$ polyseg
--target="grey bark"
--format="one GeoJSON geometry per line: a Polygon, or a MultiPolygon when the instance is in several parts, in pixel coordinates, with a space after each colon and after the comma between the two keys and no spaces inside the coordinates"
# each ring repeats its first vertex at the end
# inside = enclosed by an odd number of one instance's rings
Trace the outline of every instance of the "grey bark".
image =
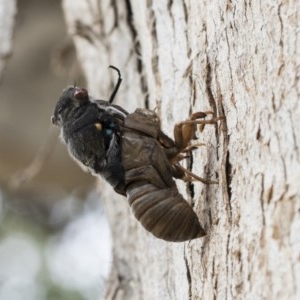
{"type": "Polygon", "coordinates": [[[90,93],[98,97],[108,98],[116,77],[107,67],[112,64],[120,68],[124,79],[122,87],[117,97],[118,103],[131,112],[137,107],[157,108],[165,132],[171,135],[174,123],[188,118],[190,112],[211,110],[217,115],[224,115],[227,119],[218,126],[206,126],[196,142],[203,142],[207,145],[194,152],[192,171],[204,177],[214,177],[218,174],[219,185],[206,186],[197,182],[193,182],[193,192],[187,184],[178,181],[179,189],[192,204],[208,235],[204,238],[180,244],[169,243],[156,239],[146,232],[132,216],[126,200],[116,196],[108,185],[101,182],[114,242],[114,258],[111,277],[107,284],[107,299],[300,299],[300,163],[300,122],[299,85],[300,47],[300,2],[254,1],[228,2],[210,1],[129,1],[63,0],[63,6],[69,31],[74,37],[79,57],[86,75],[90,93]]]}

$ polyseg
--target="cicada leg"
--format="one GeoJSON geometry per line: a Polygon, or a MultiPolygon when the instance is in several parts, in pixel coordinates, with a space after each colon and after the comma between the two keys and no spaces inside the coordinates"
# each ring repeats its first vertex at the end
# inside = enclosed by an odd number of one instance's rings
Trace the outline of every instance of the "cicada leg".
{"type": "Polygon", "coordinates": [[[204,119],[206,116],[214,114],[210,111],[206,111],[208,112],[197,112],[191,115],[189,119],[176,124],[174,127],[174,136],[175,142],[178,148],[182,149],[181,150],[180,152],[184,151],[185,148],[189,146],[189,143],[194,136],[197,129],[197,125],[215,124],[219,121],[224,119],[224,117],[217,117],[210,119],[204,119]]]}
{"type": "Polygon", "coordinates": [[[208,184],[217,184],[217,181],[209,180],[202,178],[181,166],[178,162],[187,157],[186,153],[194,150],[198,147],[206,144],[199,143],[201,144],[190,145],[190,142],[193,138],[197,129],[197,125],[215,124],[219,121],[224,119],[224,117],[217,117],[209,119],[203,119],[209,115],[213,115],[214,112],[208,111],[206,112],[197,112],[191,115],[189,119],[176,124],[174,127],[174,136],[176,148],[178,152],[172,159],[173,170],[174,176],[181,179],[185,181],[192,181],[197,180],[203,183],[208,184]]]}

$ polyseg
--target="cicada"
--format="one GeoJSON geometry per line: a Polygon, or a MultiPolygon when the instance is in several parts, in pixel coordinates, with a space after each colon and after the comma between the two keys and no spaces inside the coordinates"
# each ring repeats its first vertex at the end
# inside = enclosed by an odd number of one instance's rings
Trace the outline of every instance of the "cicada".
{"type": "Polygon", "coordinates": [[[204,236],[205,232],[192,208],[178,191],[174,178],[179,178],[187,181],[192,178],[200,180],[206,183],[216,183],[212,181],[202,179],[181,166],[180,162],[193,147],[189,144],[194,135],[196,128],[196,124],[209,124],[216,123],[220,118],[204,119],[208,113],[199,112],[194,114],[187,120],[175,125],[174,130],[174,140],[167,136],[161,129],[159,117],[154,111],[140,108],[130,113],[118,105],[112,104],[122,80],[120,72],[117,68],[110,66],[118,72],[119,79],[108,101],[95,99],[89,95],[86,89],[76,86],[65,89],[57,103],[52,118],[52,123],[61,127],[61,136],[71,156],[86,170],[96,176],[101,175],[113,188],[117,193],[126,196],[133,213],[146,230],[158,238],[168,241],[178,242],[186,241],[204,236]]]}

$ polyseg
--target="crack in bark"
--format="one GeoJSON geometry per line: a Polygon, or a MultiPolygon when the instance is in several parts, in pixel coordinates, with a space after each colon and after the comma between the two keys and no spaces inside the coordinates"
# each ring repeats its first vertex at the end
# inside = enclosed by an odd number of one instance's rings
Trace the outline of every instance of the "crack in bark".
{"type": "Polygon", "coordinates": [[[264,174],[262,173],[258,175],[261,175],[261,194],[260,199],[262,215],[262,222],[263,228],[265,227],[266,223],[265,218],[264,201],[264,196],[263,198],[265,188],[264,185],[264,174]]]}
{"type": "Polygon", "coordinates": [[[188,285],[188,299],[191,300],[192,300],[192,282],[190,269],[187,258],[186,253],[186,248],[184,248],[184,260],[186,268],[186,272],[188,285]]]}
{"type": "Polygon", "coordinates": [[[182,6],[183,4],[184,21],[185,20],[186,27],[185,34],[186,32],[185,36],[187,49],[186,48],[187,52],[187,56],[189,60],[191,58],[192,50],[190,46],[189,48],[190,42],[189,44],[188,33],[188,14],[187,7],[184,1],[183,0],[182,6]]]}
{"type": "Polygon", "coordinates": [[[154,12],[152,3],[151,1],[150,8],[151,6],[150,12],[150,16],[152,23],[151,30],[152,42],[152,51],[153,55],[151,61],[152,72],[153,72],[156,84],[159,85],[160,83],[159,77],[158,76],[159,72],[158,68],[159,62],[159,58],[157,48],[158,50],[158,43],[156,19],[155,12],[154,12]]]}
{"type": "Polygon", "coordinates": [[[280,39],[279,44],[282,49],[283,47],[283,41],[282,37],[283,33],[283,23],[281,15],[281,10],[282,4],[281,2],[278,6],[278,8],[277,12],[279,20],[280,26],[280,39]]]}
{"type": "MultiPolygon", "coordinates": [[[[167,10],[172,21],[172,24],[173,31],[174,33],[175,29],[174,23],[175,21],[173,17],[172,11],[173,1],[171,0],[169,0],[167,6],[167,10]]],[[[174,37],[173,35],[173,39],[174,41],[174,37]]]]}
{"type": "Polygon", "coordinates": [[[142,92],[145,94],[145,98],[144,102],[145,104],[145,108],[149,109],[149,102],[148,87],[146,83],[145,76],[143,72],[143,65],[140,53],[141,45],[139,40],[137,31],[134,25],[133,17],[133,13],[131,5],[130,0],[125,0],[126,11],[127,13],[126,19],[128,26],[129,30],[130,30],[134,46],[134,50],[136,54],[136,64],[137,70],[140,75],[140,84],[142,92]]]}
{"type": "Polygon", "coordinates": [[[213,288],[214,290],[213,295],[213,299],[216,299],[217,289],[217,284],[218,286],[217,282],[218,282],[215,271],[215,259],[213,256],[212,261],[212,270],[213,278],[212,276],[213,280],[213,288]]]}
{"type": "Polygon", "coordinates": [[[167,4],[167,8],[169,11],[170,12],[171,12],[171,8],[173,4],[173,0],[169,0],[167,4]]]}
{"type": "MultiPolygon", "coordinates": [[[[194,186],[195,185],[191,182],[188,182],[187,189],[188,189],[188,193],[191,198],[193,200],[195,195],[194,186]]],[[[192,201],[192,206],[191,204],[192,208],[194,206],[194,202],[192,201]]]]}
{"type": "Polygon", "coordinates": [[[188,22],[188,11],[187,6],[185,1],[183,1],[183,9],[185,20],[186,25],[188,22]]]}
{"type": "Polygon", "coordinates": [[[212,69],[211,64],[208,57],[208,54],[206,53],[207,60],[206,63],[207,67],[206,68],[206,77],[205,81],[206,85],[206,92],[208,96],[208,100],[211,107],[215,115],[217,110],[216,103],[216,101],[212,91],[211,85],[212,81],[212,69]]]}
{"type": "Polygon", "coordinates": [[[295,126],[291,126],[292,135],[294,143],[294,151],[296,155],[298,162],[299,160],[299,147],[297,143],[297,139],[295,131],[296,126],[293,123],[293,117],[292,119],[293,114],[292,114],[291,110],[288,110],[287,112],[291,121],[292,125],[293,125],[295,126]]]}
{"type": "MultiPolygon", "coordinates": [[[[231,188],[232,174],[232,164],[230,162],[230,154],[228,150],[227,153],[225,160],[225,170],[226,182],[227,192],[229,200],[229,204],[232,194],[231,188]]],[[[231,211],[231,208],[230,209],[231,211]]]]}
{"type": "Polygon", "coordinates": [[[114,16],[114,24],[110,33],[116,28],[119,26],[119,20],[118,16],[119,14],[118,10],[117,1],[115,0],[111,0],[111,7],[113,8],[114,16]]]}
{"type": "MultiPolygon", "coordinates": [[[[228,220],[231,224],[232,220],[232,212],[231,199],[232,193],[230,185],[231,185],[232,177],[232,166],[230,162],[230,154],[228,148],[229,141],[228,130],[226,120],[225,118],[222,123],[223,143],[222,159],[221,168],[222,187],[222,191],[224,192],[225,201],[226,205],[226,211],[228,214],[228,220]]],[[[218,108],[219,112],[220,115],[225,117],[224,110],[221,100],[218,104],[218,108]]]]}
{"type": "MultiPolygon", "coordinates": [[[[175,37],[174,35],[176,31],[174,26],[175,22],[172,12],[172,8],[173,2],[172,0],[169,0],[167,8],[168,8],[167,10],[169,14],[172,24],[172,42],[175,43],[174,40],[175,42],[175,37]]],[[[171,57],[172,61],[172,65],[174,68],[175,64],[174,61],[174,57],[173,55],[171,57]]]]}

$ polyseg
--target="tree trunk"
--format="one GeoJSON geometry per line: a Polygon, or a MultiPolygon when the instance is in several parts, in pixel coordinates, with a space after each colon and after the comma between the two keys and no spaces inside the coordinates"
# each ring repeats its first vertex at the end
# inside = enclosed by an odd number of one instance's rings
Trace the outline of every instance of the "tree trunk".
{"type": "Polygon", "coordinates": [[[114,72],[106,68],[111,64],[121,68],[123,83],[116,102],[131,112],[137,107],[157,108],[165,132],[171,136],[174,123],[188,118],[192,111],[213,111],[215,115],[225,116],[225,120],[214,126],[208,125],[198,134],[199,142],[207,144],[194,152],[189,164],[193,172],[203,177],[218,178],[219,185],[204,185],[198,181],[188,184],[178,182],[179,190],[192,205],[208,235],[203,238],[183,243],[171,243],[156,239],[142,228],[132,215],[126,199],[117,196],[107,184],[101,183],[112,231],[114,246],[114,258],[111,277],[107,284],[107,299],[300,299],[300,137],[300,104],[299,100],[300,52],[300,1],[242,1],[235,3],[228,1],[129,1],[63,0],[63,6],[69,31],[74,35],[79,58],[84,69],[91,95],[107,99],[117,79],[114,72]]]}

